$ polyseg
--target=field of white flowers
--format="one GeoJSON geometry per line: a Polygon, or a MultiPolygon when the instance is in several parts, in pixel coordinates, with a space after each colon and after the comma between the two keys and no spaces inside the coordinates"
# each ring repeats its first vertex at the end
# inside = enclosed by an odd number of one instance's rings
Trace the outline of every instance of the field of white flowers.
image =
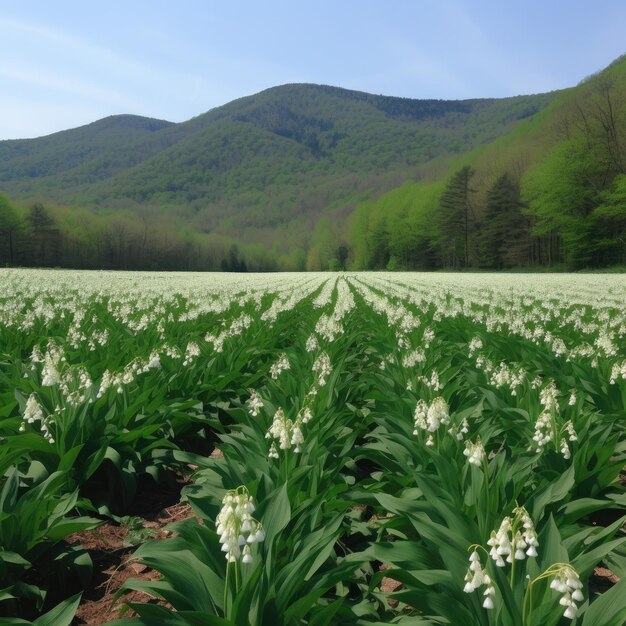
{"type": "Polygon", "coordinates": [[[136,616],[118,619],[114,624],[183,626],[316,625],[353,624],[547,626],[572,623],[587,626],[622,626],[626,621],[626,493],[626,277],[618,275],[532,275],[377,273],[248,275],[0,270],[0,617],[0,623],[69,626],[80,601],[76,580],[88,587],[91,561],[85,550],[65,538],[124,514],[135,496],[139,478],[148,474],[158,481],[182,468],[195,467],[192,481],[182,492],[197,516],[175,525],[172,538],[141,544],[134,557],[161,574],[159,581],[129,580],[121,591],[141,590],[162,601],[130,604],[136,616]],[[621,580],[604,591],[593,585],[593,571],[601,564],[621,580]]]}

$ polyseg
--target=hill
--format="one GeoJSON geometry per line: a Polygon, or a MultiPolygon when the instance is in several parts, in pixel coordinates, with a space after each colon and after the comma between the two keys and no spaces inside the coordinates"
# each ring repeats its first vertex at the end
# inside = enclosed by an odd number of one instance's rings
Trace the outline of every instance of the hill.
{"type": "Polygon", "coordinates": [[[40,138],[0,142],[0,190],[12,198],[0,196],[0,263],[148,269],[257,269],[400,268],[404,269],[471,268],[500,269],[535,266],[581,268],[626,263],[626,60],[622,57],[601,72],[564,91],[510,98],[453,101],[394,98],[320,85],[298,84],[279,86],[229,103],[180,124],[134,116],[113,116],[83,127],[40,138]]]}
{"type": "Polygon", "coordinates": [[[497,269],[540,266],[574,269],[626,264],[626,57],[621,57],[604,70],[587,78],[575,87],[558,93],[548,106],[489,144],[480,146],[449,162],[449,169],[413,182],[409,181],[374,200],[359,203],[351,217],[347,244],[350,248],[354,267],[411,269],[440,267],[497,269]]]}
{"type": "Polygon", "coordinates": [[[463,153],[508,132],[520,121],[547,107],[556,94],[547,94],[504,99],[456,101],[414,100],[374,95],[327,86],[297,84],[278,87],[235,101],[180,124],[131,116],[113,116],[79,128],[36,139],[0,142],[0,188],[14,198],[96,208],[133,209],[140,206],[164,208],[186,218],[197,230],[237,236],[248,242],[263,240],[262,233],[290,226],[303,237],[327,207],[349,210],[355,198],[377,195],[404,180],[422,177],[422,169],[434,161],[463,153]]]}

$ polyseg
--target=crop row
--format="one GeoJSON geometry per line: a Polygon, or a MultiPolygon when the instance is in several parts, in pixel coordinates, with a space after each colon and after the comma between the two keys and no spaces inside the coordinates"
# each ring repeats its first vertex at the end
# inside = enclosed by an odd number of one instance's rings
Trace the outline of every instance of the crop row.
{"type": "Polygon", "coordinates": [[[90,562],[84,550],[63,540],[70,534],[123,514],[135,495],[140,475],[162,480],[192,463],[197,469],[184,494],[197,516],[175,526],[174,538],[142,544],[134,556],[162,574],[160,581],[128,581],[120,593],[138,588],[165,602],[131,605],[138,617],[119,620],[117,624],[556,624],[573,619],[587,626],[621,624],[626,617],[624,507],[626,499],[619,475],[625,463],[626,365],[626,283],[616,277],[496,277],[488,275],[341,274],[229,276],[5,271],[0,278],[6,287],[0,299],[0,472],[0,612],[37,619],[34,624],[69,624],[80,596],[68,596],[77,579],[88,585],[90,562]],[[602,562],[623,580],[600,595],[590,584],[595,567],[602,562]]]}

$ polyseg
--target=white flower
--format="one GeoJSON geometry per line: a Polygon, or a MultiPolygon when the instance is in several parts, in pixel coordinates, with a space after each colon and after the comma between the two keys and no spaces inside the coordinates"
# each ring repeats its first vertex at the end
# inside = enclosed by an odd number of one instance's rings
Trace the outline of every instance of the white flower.
{"type": "Polygon", "coordinates": [[[290,369],[290,364],[288,359],[285,353],[282,353],[279,357],[277,361],[270,367],[270,375],[273,380],[276,380],[281,373],[286,370],[290,369]]]}
{"type": "Polygon", "coordinates": [[[428,432],[434,432],[438,428],[440,424],[447,424],[449,421],[449,408],[447,402],[441,397],[437,397],[432,402],[429,408],[426,416],[427,428],[428,432]]]}
{"type": "Polygon", "coordinates": [[[313,417],[311,409],[309,407],[305,407],[302,411],[301,421],[303,424],[307,424],[312,418],[313,417]]]}
{"type": "Polygon", "coordinates": [[[550,381],[540,392],[540,401],[543,406],[545,410],[549,411],[553,409],[558,412],[558,404],[557,400],[559,393],[554,381],[550,381]]]}
{"type": "Polygon", "coordinates": [[[570,419],[569,421],[565,423],[564,427],[567,432],[568,438],[570,442],[578,441],[577,435],[574,428],[573,424],[570,419]]]}
{"type": "Polygon", "coordinates": [[[513,559],[522,560],[526,557],[537,557],[536,549],[539,545],[532,520],[524,507],[516,507],[513,511],[513,517],[505,517],[502,522],[498,531],[492,531],[490,538],[487,543],[491,548],[490,555],[498,567],[504,567],[505,562],[512,563],[513,559]]]}
{"type": "Polygon", "coordinates": [[[490,609],[494,608],[493,597],[495,594],[495,588],[486,570],[482,566],[478,552],[474,549],[469,558],[469,566],[464,579],[465,583],[463,591],[467,593],[471,593],[485,584],[486,588],[483,594],[485,598],[482,607],[490,609]]]}
{"type": "Polygon", "coordinates": [[[544,447],[553,439],[552,424],[552,417],[549,411],[544,411],[539,416],[535,425],[535,429],[533,437],[535,444],[536,451],[540,453],[542,452],[544,447]]]}
{"type": "Polygon", "coordinates": [[[193,342],[189,342],[186,348],[185,354],[183,362],[183,366],[188,366],[194,361],[196,357],[200,355],[200,349],[197,343],[193,342]]]}
{"type": "Polygon", "coordinates": [[[468,440],[465,443],[464,455],[468,458],[468,462],[478,467],[482,465],[483,461],[485,458],[485,450],[481,441],[480,437],[478,436],[475,444],[468,440]]]}
{"type": "Polygon", "coordinates": [[[577,572],[570,564],[562,564],[556,571],[555,576],[550,585],[551,588],[561,594],[559,601],[560,605],[566,607],[563,616],[569,619],[576,617],[578,608],[576,603],[584,601],[584,597],[581,591],[583,587],[577,572]]]}
{"type": "Polygon", "coordinates": [[[469,346],[469,356],[471,357],[477,351],[482,349],[483,345],[482,341],[479,337],[475,337],[470,341],[469,346]]]}
{"type": "Polygon", "coordinates": [[[42,386],[50,386],[60,384],[62,379],[59,370],[61,364],[65,359],[60,348],[53,344],[48,346],[47,352],[44,357],[44,365],[42,371],[42,386]]]}
{"type": "Polygon", "coordinates": [[[244,563],[252,563],[253,559],[250,548],[251,543],[263,541],[264,534],[260,523],[251,516],[255,509],[252,496],[250,496],[246,487],[242,486],[235,490],[231,490],[226,493],[222,501],[222,507],[216,519],[216,531],[220,538],[221,550],[225,553],[225,557],[229,563],[240,560],[244,563]]]}
{"type": "Polygon", "coordinates": [[[328,377],[332,371],[332,367],[329,356],[326,352],[322,352],[315,360],[312,367],[312,371],[318,375],[317,385],[321,387],[325,385],[328,377]]]}
{"type": "Polygon", "coordinates": [[[27,400],[23,416],[24,421],[31,424],[36,420],[44,420],[44,415],[40,406],[36,398],[35,394],[31,394],[27,400]]]}
{"type": "MultiPolygon", "coordinates": [[[[301,453],[301,445],[304,441],[304,438],[301,427],[303,423],[303,416],[299,415],[295,422],[288,418],[285,414],[282,408],[279,407],[274,415],[273,421],[264,438],[273,439],[278,441],[278,447],[283,450],[288,450],[293,447],[294,453],[301,453]]],[[[276,449],[275,442],[271,443],[268,457],[273,458],[278,458],[278,453],[276,449]]]]}
{"type": "Polygon", "coordinates": [[[56,443],[51,431],[51,426],[54,424],[54,420],[52,416],[45,417],[42,409],[37,400],[35,394],[31,394],[26,403],[23,415],[23,421],[19,428],[19,432],[25,432],[26,429],[25,424],[34,424],[34,422],[39,421],[40,423],[40,430],[45,439],[51,444],[56,443]]]}
{"type": "Polygon", "coordinates": [[[309,336],[305,345],[305,348],[307,352],[312,352],[318,349],[319,345],[318,341],[315,335],[313,334],[309,336]]]}
{"type": "Polygon", "coordinates": [[[250,397],[247,402],[248,409],[251,415],[255,418],[258,414],[260,409],[264,406],[263,401],[261,397],[257,391],[253,389],[249,389],[250,397]]]}

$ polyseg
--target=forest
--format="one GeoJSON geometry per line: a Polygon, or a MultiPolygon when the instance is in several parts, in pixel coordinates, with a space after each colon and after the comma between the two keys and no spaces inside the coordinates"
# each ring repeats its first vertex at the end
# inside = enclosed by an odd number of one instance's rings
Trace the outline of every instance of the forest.
{"type": "Polygon", "coordinates": [[[446,176],[431,180],[407,183],[373,201],[360,204],[350,216],[348,238],[354,266],[375,269],[499,269],[543,267],[574,270],[626,264],[626,62],[620,59],[604,71],[585,80],[577,87],[559,97],[549,108],[511,133],[458,159],[446,176]]]}
{"type": "Polygon", "coordinates": [[[243,271],[396,269],[400,270],[541,268],[576,270],[626,265],[626,61],[623,57],[573,88],[559,92],[498,100],[424,101],[378,96],[317,85],[286,85],[231,103],[182,124],[123,115],[39,139],[0,142],[0,264],[22,266],[144,270],[243,271]]]}

